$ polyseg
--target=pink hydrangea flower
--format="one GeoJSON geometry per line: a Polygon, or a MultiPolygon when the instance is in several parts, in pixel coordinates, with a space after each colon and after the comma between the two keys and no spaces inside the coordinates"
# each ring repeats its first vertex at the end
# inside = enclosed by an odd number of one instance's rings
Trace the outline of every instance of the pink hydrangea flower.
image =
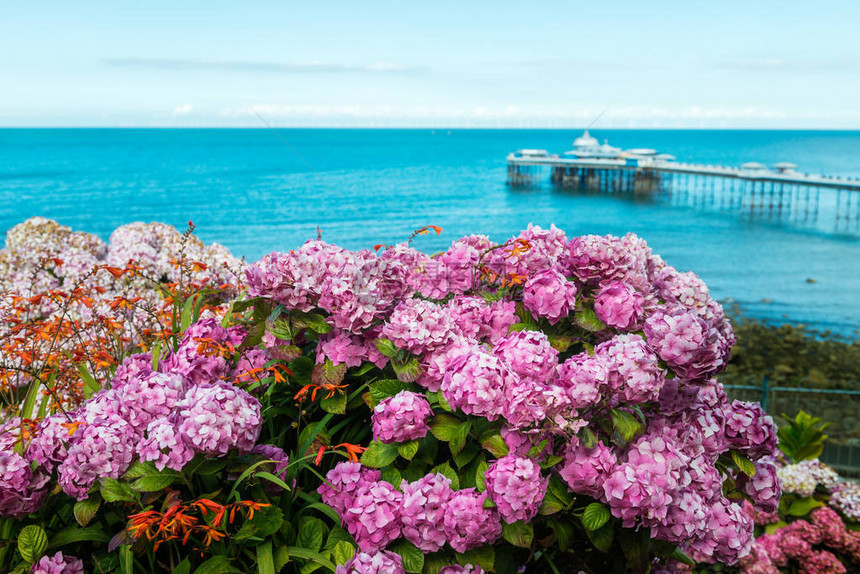
{"type": "Polygon", "coordinates": [[[572,406],[577,409],[584,409],[596,405],[601,401],[603,391],[609,386],[609,364],[603,356],[591,356],[585,352],[571,357],[558,367],[555,384],[566,390],[570,398],[572,406]]]}
{"type": "Polygon", "coordinates": [[[393,552],[385,551],[372,553],[358,552],[344,564],[337,567],[335,574],[406,574],[402,562],[401,556],[393,552]]]}
{"type": "Polygon", "coordinates": [[[223,456],[233,449],[243,453],[250,452],[259,437],[262,422],[259,402],[248,393],[225,382],[192,387],[176,405],[180,419],[178,431],[183,441],[197,452],[217,456],[223,456]]]}
{"type": "Polygon", "coordinates": [[[59,484],[67,494],[79,500],[87,498],[89,489],[96,480],[102,478],[117,478],[127,470],[133,460],[137,437],[132,427],[122,419],[115,418],[108,420],[100,419],[77,430],[69,447],[67,456],[59,467],[59,484]]]}
{"type": "Polygon", "coordinates": [[[400,514],[403,494],[394,488],[390,483],[383,481],[361,485],[355,492],[353,505],[344,512],[341,517],[348,531],[355,539],[360,549],[364,552],[376,552],[384,549],[387,544],[400,536],[402,527],[400,514]]]}
{"type": "Polygon", "coordinates": [[[518,521],[528,522],[535,517],[546,493],[548,485],[548,479],[542,476],[540,466],[532,459],[509,454],[497,460],[490,464],[485,476],[486,489],[490,498],[497,506],[499,514],[504,521],[510,523],[518,521]]]}
{"type": "Polygon", "coordinates": [[[350,507],[354,505],[355,494],[361,487],[378,482],[381,478],[381,471],[369,468],[357,462],[345,462],[339,463],[326,474],[326,481],[318,489],[323,502],[334,509],[342,517],[350,507]]]}
{"type": "Polygon", "coordinates": [[[397,306],[382,329],[382,336],[388,338],[398,347],[416,354],[436,350],[448,345],[457,334],[457,329],[455,323],[443,307],[432,302],[420,299],[406,299],[397,306]]]}
{"type": "Polygon", "coordinates": [[[52,556],[42,556],[37,563],[33,565],[32,569],[30,570],[31,574],[84,574],[83,564],[81,560],[72,556],[65,556],[60,550],[52,556]]]}
{"type": "Polygon", "coordinates": [[[545,318],[552,324],[556,324],[562,319],[568,316],[574,307],[578,290],[576,284],[570,281],[556,269],[547,269],[534,274],[526,281],[523,292],[523,304],[534,316],[545,318]]]}
{"type": "Polygon", "coordinates": [[[648,347],[644,340],[638,335],[627,334],[618,336],[595,347],[595,355],[601,358],[608,369],[607,383],[615,391],[615,395],[620,403],[636,404],[656,400],[665,381],[665,372],[659,366],[658,358],[648,347]]]}
{"type": "Polygon", "coordinates": [[[372,423],[374,440],[378,440],[384,443],[405,442],[422,438],[426,435],[429,430],[428,422],[432,414],[429,403],[423,395],[404,390],[393,396],[382,400],[375,408],[372,415],[372,423]]]}
{"type": "Polygon", "coordinates": [[[167,416],[172,413],[178,401],[185,393],[187,384],[181,375],[149,372],[137,377],[128,378],[113,387],[119,403],[118,411],[120,416],[138,432],[142,432],[153,420],[167,416]]]}
{"type": "Polygon", "coordinates": [[[500,339],[493,348],[493,354],[500,358],[514,373],[521,377],[544,383],[549,382],[554,376],[558,362],[558,351],[552,347],[547,336],[543,333],[538,331],[516,331],[500,339]]]}
{"type": "Polygon", "coordinates": [[[728,445],[732,448],[746,451],[751,457],[755,458],[774,453],[777,443],[776,426],[771,416],[766,414],[759,403],[734,400],[726,410],[726,417],[725,434],[728,445]]]}
{"type": "Polygon", "coordinates": [[[428,553],[438,551],[443,547],[447,540],[444,527],[444,517],[446,510],[446,506],[453,493],[450,480],[439,473],[427,475],[414,483],[409,483],[404,480],[401,484],[403,495],[401,514],[403,536],[424,552],[428,553]]]}
{"type": "Polygon", "coordinates": [[[195,452],[178,431],[175,424],[170,418],[165,417],[151,421],[146,430],[146,437],[138,444],[138,453],[141,461],[153,461],[156,467],[160,470],[167,468],[179,471],[194,458],[195,452]]]}
{"type": "Polygon", "coordinates": [[[491,422],[504,412],[505,402],[505,387],[508,379],[514,376],[498,358],[479,347],[474,347],[470,352],[458,357],[449,363],[441,386],[441,390],[445,398],[453,408],[462,410],[466,414],[486,417],[491,422]]]}
{"type": "Polygon", "coordinates": [[[600,320],[610,327],[624,331],[633,329],[639,325],[643,315],[644,297],[632,285],[619,281],[611,281],[600,286],[595,297],[594,306],[595,313],[600,320]]]}
{"type": "Polygon", "coordinates": [[[696,314],[682,309],[675,309],[670,311],[659,310],[646,319],[644,329],[647,341],[655,351],[669,366],[675,373],[685,378],[695,380],[704,380],[718,372],[725,366],[732,343],[725,338],[718,329],[709,325],[696,314]]]}
{"type": "Polygon", "coordinates": [[[756,473],[752,478],[742,473],[737,477],[736,483],[739,490],[750,497],[756,509],[766,513],[775,512],[778,508],[781,492],[779,479],[777,475],[777,467],[769,461],[760,460],[755,463],[756,473]]]}
{"type": "Polygon", "coordinates": [[[447,504],[444,519],[444,525],[447,538],[450,545],[454,550],[461,553],[484,544],[493,544],[501,535],[502,527],[499,515],[495,508],[483,508],[483,504],[487,497],[487,493],[478,493],[472,488],[458,491],[454,493],[447,504]]]}
{"type": "Polygon", "coordinates": [[[573,492],[585,494],[597,498],[602,497],[604,493],[603,484],[609,476],[617,463],[617,459],[611,448],[598,441],[593,449],[588,449],[575,440],[574,444],[567,449],[564,454],[564,462],[559,474],[573,492]]]}
{"type": "Polygon", "coordinates": [[[452,565],[450,566],[446,566],[440,569],[439,574],[484,574],[485,571],[478,565],[452,565]]]}

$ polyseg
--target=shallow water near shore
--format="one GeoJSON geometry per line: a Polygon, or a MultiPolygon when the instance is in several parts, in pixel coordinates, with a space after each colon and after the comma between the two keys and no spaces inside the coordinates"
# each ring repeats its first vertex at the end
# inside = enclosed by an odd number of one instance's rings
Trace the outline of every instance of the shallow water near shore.
{"type": "MultiPolygon", "coordinates": [[[[114,228],[133,221],[163,221],[182,228],[193,219],[204,242],[218,241],[251,261],[270,251],[292,249],[321,230],[324,239],[353,249],[405,240],[414,229],[431,223],[445,228],[443,235],[417,238],[416,246],[427,251],[443,249],[461,234],[484,233],[503,241],[531,222],[545,227],[554,222],[570,236],[589,233],[620,235],[632,230],[679,270],[693,270],[707,282],[715,298],[736,300],[749,316],[806,323],[855,337],[860,326],[860,238],[831,233],[828,220],[808,229],[780,223],[747,221],[729,213],[713,213],[630,197],[579,194],[544,186],[533,189],[509,189],[505,184],[507,153],[519,148],[543,148],[555,153],[565,151],[578,132],[570,130],[236,130],[176,130],[0,129],[0,228],[5,229],[38,214],[107,239],[114,228]]],[[[621,147],[654,147],[683,161],[737,165],[747,161],[793,161],[804,172],[860,177],[860,132],[640,130],[593,130],[593,135],[621,147]]]]}

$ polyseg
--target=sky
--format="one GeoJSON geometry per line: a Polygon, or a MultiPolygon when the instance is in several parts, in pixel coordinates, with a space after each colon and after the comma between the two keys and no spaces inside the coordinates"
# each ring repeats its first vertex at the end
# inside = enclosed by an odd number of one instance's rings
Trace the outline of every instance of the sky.
{"type": "Polygon", "coordinates": [[[92,1],[1,0],[0,5],[0,127],[263,127],[265,122],[275,126],[312,127],[582,127],[597,118],[603,128],[691,128],[860,129],[860,0],[634,1],[396,1],[124,0],[92,1]]]}

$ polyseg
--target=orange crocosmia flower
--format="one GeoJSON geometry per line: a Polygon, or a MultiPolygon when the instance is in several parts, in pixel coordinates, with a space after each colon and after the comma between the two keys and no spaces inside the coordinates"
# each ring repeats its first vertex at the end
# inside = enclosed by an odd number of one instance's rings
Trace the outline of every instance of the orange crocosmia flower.
{"type": "Polygon", "coordinates": [[[215,529],[211,527],[201,525],[199,528],[204,531],[204,539],[203,543],[205,547],[209,547],[212,542],[216,542],[226,537],[226,534],[215,529]]]}
{"type": "Polygon", "coordinates": [[[440,235],[442,233],[443,229],[442,227],[434,225],[429,225],[428,227],[432,229],[436,232],[437,235],[440,235]]]}
{"type": "Polygon", "coordinates": [[[350,461],[354,462],[358,462],[360,454],[367,450],[367,447],[362,447],[358,445],[347,443],[341,443],[334,448],[344,448],[347,452],[350,461]]]}
{"type": "Polygon", "coordinates": [[[321,462],[323,456],[326,449],[326,445],[323,445],[319,447],[315,460],[315,464],[318,466],[321,462]]]}
{"type": "Polygon", "coordinates": [[[247,509],[248,513],[247,520],[253,520],[254,512],[260,510],[263,508],[271,506],[269,503],[260,503],[255,501],[247,500],[243,500],[235,504],[243,506],[247,509]]]}
{"type": "Polygon", "coordinates": [[[72,421],[70,422],[65,422],[61,423],[61,426],[67,429],[69,437],[73,436],[76,432],[79,426],[84,423],[81,421],[72,421]]]}

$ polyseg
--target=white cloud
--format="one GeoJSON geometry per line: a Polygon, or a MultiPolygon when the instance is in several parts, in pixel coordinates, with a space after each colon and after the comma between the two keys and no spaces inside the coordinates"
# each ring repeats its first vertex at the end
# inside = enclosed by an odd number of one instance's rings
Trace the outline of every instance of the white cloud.
{"type": "Polygon", "coordinates": [[[183,104],[175,107],[172,112],[172,116],[177,117],[186,115],[192,112],[193,106],[189,104],[183,104]]]}
{"type": "Polygon", "coordinates": [[[102,59],[102,63],[112,67],[145,68],[188,71],[193,70],[205,70],[253,72],[292,73],[297,74],[320,73],[376,73],[385,74],[418,72],[419,68],[388,62],[376,62],[368,64],[349,64],[318,61],[300,62],[284,62],[253,60],[218,60],[194,58],[159,58],[113,57],[102,59]]]}

